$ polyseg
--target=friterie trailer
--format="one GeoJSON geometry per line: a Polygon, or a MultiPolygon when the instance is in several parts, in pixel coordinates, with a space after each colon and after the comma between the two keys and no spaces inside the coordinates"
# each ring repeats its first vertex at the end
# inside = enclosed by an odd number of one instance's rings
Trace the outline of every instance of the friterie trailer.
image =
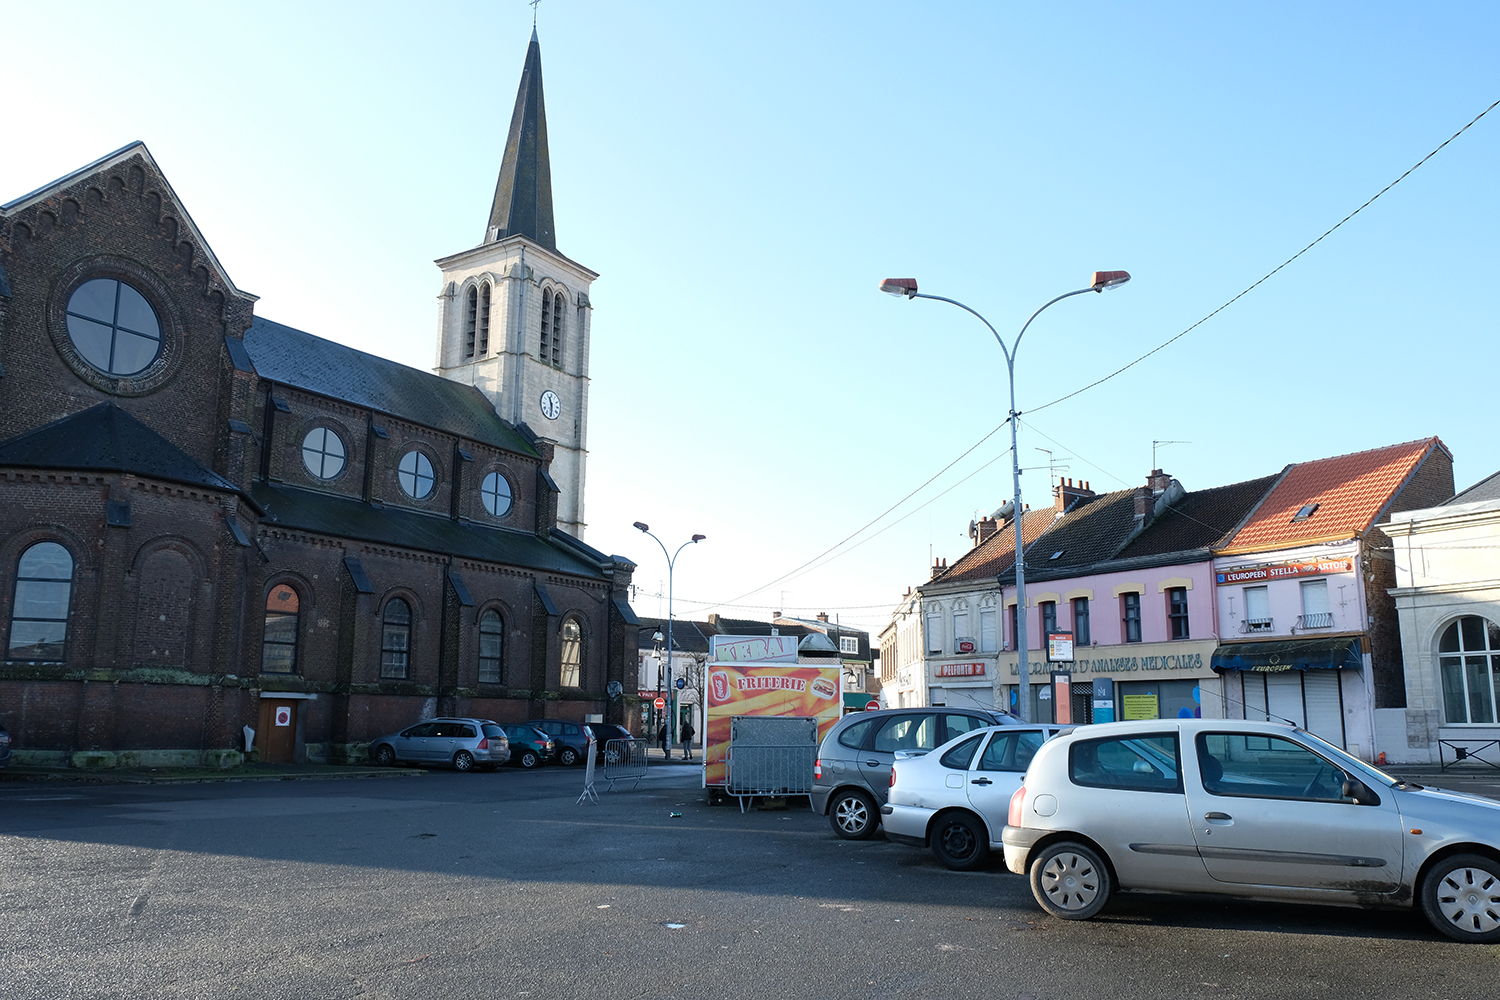
{"type": "MultiPolygon", "coordinates": [[[[727,794],[728,762],[736,717],[790,717],[816,720],[816,746],[841,718],[842,701],[840,662],[836,659],[816,663],[716,660],[707,663],[703,782],[711,798],[727,794]]],[[[809,760],[809,782],[815,753],[809,760]]]]}

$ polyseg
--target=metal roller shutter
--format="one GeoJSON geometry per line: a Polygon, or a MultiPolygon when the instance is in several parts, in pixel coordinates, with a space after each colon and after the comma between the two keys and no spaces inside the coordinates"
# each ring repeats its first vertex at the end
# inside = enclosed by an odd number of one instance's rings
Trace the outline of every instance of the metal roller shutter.
{"type": "Polygon", "coordinates": [[[1304,670],[1303,686],[1307,717],[1305,729],[1338,747],[1346,747],[1339,685],[1341,671],[1325,669],[1304,670]]]}
{"type": "Polygon", "coordinates": [[[1302,682],[1304,671],[1293,669],[1275,673],[1265,674],[1268,711],[1272,721],[1288,720],[1305,728],[1303,705],[1302,682]]]}
{"type": "Polygon", "coordinates": [[[1265,674],[1237,671],[1240,675],[1243,688],[1243,719],[1256,721],[1266,721],[1266,707],[1265,674]]]}

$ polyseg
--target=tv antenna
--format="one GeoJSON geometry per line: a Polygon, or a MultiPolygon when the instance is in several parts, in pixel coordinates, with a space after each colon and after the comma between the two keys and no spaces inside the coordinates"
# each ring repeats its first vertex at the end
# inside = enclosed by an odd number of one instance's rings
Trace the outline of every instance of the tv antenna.
{"type": "MultiPolygon", "coordinates": [[[[1060,471],[1068,471],[1070,467],[1065,464],[1060,464],[1055,460],[1053,451],[1045,448],[1037,447],[1033,449],[1045,453],[1048,457],[1049,481],[1049,490],[1056,485],[1055,481],[1057,478],[1056,473],[1060,471]]],[[[1064,461],[1071,456],[1063,456],[1064,461]]]]}
{"type": "Polygon", "coordinates": [[[1192,441],[1174,440],[1152,440],[1152,470],[1158,469],[1156,452],[1159,446],[1165,446],[1175,444],[1192,444],[1192,441]]]}

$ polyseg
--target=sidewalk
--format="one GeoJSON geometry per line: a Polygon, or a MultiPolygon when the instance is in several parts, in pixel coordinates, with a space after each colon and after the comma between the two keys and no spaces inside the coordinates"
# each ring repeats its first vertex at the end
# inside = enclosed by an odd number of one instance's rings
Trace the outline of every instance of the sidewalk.
{"type": "Polygon", "coordinates": [[[252,763],[225,769],[201,768],[119,768],[94,770],[66,767],[51,768],[13,764],[0,770],[0,782],[52,782],[90,784],[178,784],[207,782],[414,777],[426,774],[423,770],[401,767],[378,768],[365,765],[269,764],[252,763]]]}
{"type": "Polygon", "coordinates": [[[691,760],[683,759],[681,744],[674,744],[669,757],[664,756],[659,744],[650,744],[647,749],[647,755],[648,765],[679,765],[702,766],[702,746],[693,743],[691,750],[693,755],[691,760]]]}

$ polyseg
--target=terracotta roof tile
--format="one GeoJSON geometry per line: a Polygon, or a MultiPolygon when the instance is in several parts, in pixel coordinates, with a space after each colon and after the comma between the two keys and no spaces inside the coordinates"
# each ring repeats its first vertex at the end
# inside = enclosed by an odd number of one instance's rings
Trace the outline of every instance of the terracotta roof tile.
{"type": "MultiPolygon", "coordinates": [[[[1014,562],[1014,547],[1015,533],[1013,523],[1008,520],[996,533],[979,545],[972,548],[931,583],[955,583],[981,580],[992,582],[999,574],[1009,571],[1014,562]]],[[[1029,510],[1024,513],[1022,522],[1023,544],[1029,546],[1051,526],[1056,518],[1055,509],[1051,506],[1036,510],[1029,510]]]]}
{"type": "Polygon", "coordinates": [[[1266,499],[1257,512],[1224,548],[1225,552],[1253,551],[1323,540],[1352,537],[1367,530],[1431,449],[1443,447],[1438,438],[1432,438],[1294,465],[1266,499]],[[1293,519],[1303,507],[1317,505],[1311,515],[1300,521],[1293,519]]]}

